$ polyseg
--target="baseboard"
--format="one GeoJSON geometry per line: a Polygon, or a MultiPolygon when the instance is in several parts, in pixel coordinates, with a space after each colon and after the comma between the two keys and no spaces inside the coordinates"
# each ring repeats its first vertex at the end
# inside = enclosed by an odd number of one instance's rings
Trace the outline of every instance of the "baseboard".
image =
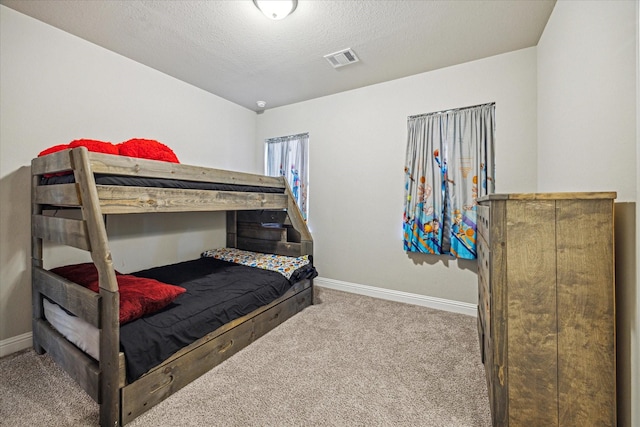
{"type": "Polygon", "coordinates": [[[23,334],[0,341],[0,358],[22,350],[32,347],[32,332],[28,332],[23,334]]]}
{"type": "Polygon", "coordinates": [[[327,278],[317,277],[314,280],[314,285],[331,289],[369,296],[377,298],[427,307],[452,312],[468,315],[473,317],[477,316],[477,306],[474,304],[455,301],[394,290],[365,285],[346,282],[327,278]]]}

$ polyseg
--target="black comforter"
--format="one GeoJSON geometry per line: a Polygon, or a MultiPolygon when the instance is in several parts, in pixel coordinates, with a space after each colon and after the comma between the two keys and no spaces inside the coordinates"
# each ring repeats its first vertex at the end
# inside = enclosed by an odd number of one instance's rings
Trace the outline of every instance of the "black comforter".
{"type": "MultiPolygon", "coordinates": [[[[245,315],[283,295],[291,286],[290,281],[279,273],[230,263],[212,258],[199,259],[137,272],[132,274],[137,276],[151,278],[167,283],[184,287],[188,290],[162,311],[144,317],[121,326],[120,331],[121,350],[125,352],[127,365],[127,378],[130,383],[177,351],[231,321],[245,315]]],[[[315,270],[309,265],[309,277],[315,274],[315,270]]]]}

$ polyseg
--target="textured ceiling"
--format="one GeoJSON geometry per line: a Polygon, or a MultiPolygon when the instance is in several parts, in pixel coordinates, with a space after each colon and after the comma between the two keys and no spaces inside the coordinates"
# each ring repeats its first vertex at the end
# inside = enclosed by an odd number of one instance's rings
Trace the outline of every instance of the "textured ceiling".
{"type": "Polygon", "coordinates": [[[0,0],[4,5],[250,109],[259,111],[255,101],[266,101],[268,109],[537,45],[556,0],[393,1],[375,0],[300,0],[295,13],[281,21],[272,21],[263,16],[250,0],[192,1],[156,1],[0,0]],[[322,56],[351,47],[361,61],[335,70],[322,56]]]}

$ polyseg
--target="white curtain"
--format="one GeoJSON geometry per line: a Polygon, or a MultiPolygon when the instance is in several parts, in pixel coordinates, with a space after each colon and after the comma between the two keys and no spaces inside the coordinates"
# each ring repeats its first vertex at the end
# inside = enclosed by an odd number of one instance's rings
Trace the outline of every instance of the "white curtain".
{"type": "Polygon", "coordinates": [[[309,133],[266,139],[265,172],[267,176],[284,176],[287,180],[292,190],[293,194],[305,220],[307,219],[308,211],[308,155],[309,133]]]}
{"type": "Polygon", "coordinates": [[[406,251],[451,255],[460,258],[471,259],[476,258],[476,198],[494,192],[494,157],[495,103],[408,117],[408,137],[405,168],[404,247],[406,251]]]}

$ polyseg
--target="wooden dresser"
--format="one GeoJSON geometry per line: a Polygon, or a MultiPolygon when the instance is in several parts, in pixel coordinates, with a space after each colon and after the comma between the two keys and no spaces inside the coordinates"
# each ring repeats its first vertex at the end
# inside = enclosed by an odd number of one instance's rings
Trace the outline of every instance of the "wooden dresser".
{"type": "Polygon", "coordinates": [[[616,426],[616,384],[613,209],[616,192],[598,193],[493,194],[478,199],[478,267],[479,287],[478,328],[482,357],[486,372],[493,426],[616,426]]]}

